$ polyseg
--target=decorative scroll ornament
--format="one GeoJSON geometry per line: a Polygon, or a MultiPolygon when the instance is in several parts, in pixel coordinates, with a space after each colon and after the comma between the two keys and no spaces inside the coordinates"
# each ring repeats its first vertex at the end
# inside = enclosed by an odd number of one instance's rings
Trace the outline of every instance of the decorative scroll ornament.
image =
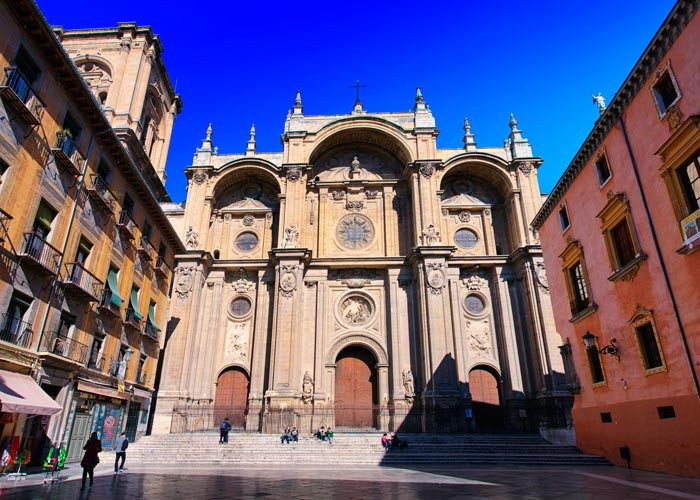
{"type": "Polygon", "coordinates": [[[254,223],[255,219],[253,215],[249,213],[245,214],[242,220],[242,224],[245,226],[252,226],[254,223]]]}
{"type": "Polygon", "coordinates": [[[344,270],[340,270],[334,271],[328,276],[333,279],[339,280],[350,288],[360,288],[371,283],[371,280],[381,279],[381,276],[375,270],[369,269],[348,269],[344,270]]]}
{"type": "Polygon", "coordinates": [[[419,173],[428,179],[435,173],[435,168],[432,164],[428,163],[424,163],[426,164],[421,164],[419,168],[419,173]]]}
{"type": "Polygon", "coordinates": [[[289,182],[295,182],[301,178],[302,173],[300,168],[298,167],[289,167],[286,174],[286,177],[289,182]]]}
{"type": "Polygon", "coordinates": [[[365,193],[365,195],[367,199],[376,199],[379,193],[379,191],[377,190],[366,190],[365,193]]]}
{"type": "Polygon", "coordinates": [[[296,271],[299,267],[296,265],[282,265],[280,269],[280,280],[279,289],[281,295],[287,298],[291,298],[296,290],[297,286],[297,280],[296,271]]]}
{"type": "Polygon", "coordinates": [[[352,212],[359,212],[363,210],[364,208],[364,202],[362,201],[347,201],[346,205],[346,209],[352,212]]]}
{"type": "Polygon", "coordinates": [[[404,369],[402,372],[403,383],[405,399],[409,404],[413,403],[414,397],[415,397],[414,378],[411,369],[404,369]]]}
{"type": "Polygon", "coordinates": [[[176,273],[178,277],[175,288],[175,292],[179,299],[186,300],[190,295],[193,287],[195,266],[178,266],[176,273]]]}
{"type": "Polygon", "coordinates": [[[435,295],[441,294],[446,285],[446,277],[443,268],[448,266],[443,263],[432,263],[426,265],[426,279],[427,285],[431,293],[435,295]]]}
{"type": "Polygon", "coordinates": [[[543,263],[540,262],[536,264],[535,270],[535,274],[537,282],[540,288],[545,294],[549,294],[549,289],[548,280],[545,267],[543,263]]]}
{"type": "Polygon", "coordinates": [[[463,210],[459,212],[458,217],[459,221],[464,223],[469,222],[471,218],[471,214],[468,210],[463,210]]]}
{"type": "Polygon", "coordinates": [[[523,161],[518,164],[518,168],[525,176],[529,176],[532,171],[533,171],[534,167],[533,163],[530,161],[523,161]]]}
{"type": "Polygon", "coordinates": [[[207,174],[205,173],[200,172],[194,174],[193,177],[194,182],[199,185],[203,184],[207,179],[207,174]]]}
{"type": "Polygon", "coordinates": [[[338,201],[345,199],[346,195],[345,191],[339,190],[335,190],[331,192],[332,199],[338,201]]]}
{"type": "Polygon", "coordinates": [[[306,371],[303,378],[302,387],[302,400],[304,404],[309,404],[312,402],[313,396],[314,387],[314,383],[313,379],[308,371],[306,371]]]}
{"type": "Polygon", "coordinates": [[[249,280],[248,276],[243,268],[239,268],[238,272],[234,273],[226,273],[225,280],[230,283],[235,291],[240,294],[245,294],[253,286],[253,282],[249,280]]]}
{"type": "Polygon", "coordinates": [[[296,248],[299,236],[299,231],[296,225],[292,224],[284,229],[283,248],[296,248]]]}
{"type": "Polygon", "coordinates": [[[440,244],[440,233],[436,230],[434,225],[430,224],[422,233],[423,244],[426,246],[431,246],[440,244]]]}
{"type": "Polygon", "coordinates": [[[464,282],[468,290],[473,291],[479,291],[488,284],[487,280],[479,275],[475,274],[468,277],[464,282]]]}

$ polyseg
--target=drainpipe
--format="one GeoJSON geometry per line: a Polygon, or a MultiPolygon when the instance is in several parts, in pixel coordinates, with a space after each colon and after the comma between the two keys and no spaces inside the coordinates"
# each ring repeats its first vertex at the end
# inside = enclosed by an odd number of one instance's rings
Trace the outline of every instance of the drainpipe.
{"type": "Polygon", "coordinates": [[[92,135],[89,143],[75,196],[68,224],[60,251],[57,268],[57,273],[50,288],[47,302],[47,306],[43,315],[39,332],[39,336],[35,350],[39,352],[43,338],[49,313],[52,308],[51,304],[54,296],[54,291],[58,285],[58,281],[60,277],[61,267],[63,265],[65,249],[66,249],[74,221],[81,192],[83,187],[88,165],[88,162],[95,137],[113,130],[111,128],[92,135]]]}
{"type": "Polygon", "coordinates": [[[660,247],[657,236],[641,181],[636,162],[626,130],[622,115],[620,115],[619,122],[633,169],[637,186],[639,190],[657,255],[658,256],[661,269],[677,323],[683,344],[686,356],[693,379],[697,396],[700,398],[700,384],[695,370],[691,351],[690,351],[685,331],[679,313],[675,296],[672,289],[665,263],[660,247]]]}

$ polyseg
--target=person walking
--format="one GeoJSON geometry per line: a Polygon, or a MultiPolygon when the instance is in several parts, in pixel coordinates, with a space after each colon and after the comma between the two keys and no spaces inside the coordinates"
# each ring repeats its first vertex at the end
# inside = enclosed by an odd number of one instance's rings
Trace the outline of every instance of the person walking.
{"type": "Polygon", "coordinates": [[[228,434],[231,429],[230,419],[227,416],[222,422],[220,426],[220,437],[219,444],[229,443],[228,442],[228,434]]]}
{"type": "Polygon", "coordinates": [[[116,452],[115,456],[114,473],[123,472],[126,455],[126,450],[129,444],[128,438],[123,431],[119,437],[118,437],[115,448],[116,452]],[[117,466],[121,458],[121,465],[117,466]]]}
{"type": "Polygon", "coordinates": [[[85,453],[81,461],[81,465],[83,470],[81,491],[85,489],[86,479],[89,474],[90,481],[89,486],[92,487],[94,474],[94,469],[99,462],[98,454],[102,451],[102,445],[100,440],[98,437],[97,432],[93,432],[84,447],[85,453]]]}

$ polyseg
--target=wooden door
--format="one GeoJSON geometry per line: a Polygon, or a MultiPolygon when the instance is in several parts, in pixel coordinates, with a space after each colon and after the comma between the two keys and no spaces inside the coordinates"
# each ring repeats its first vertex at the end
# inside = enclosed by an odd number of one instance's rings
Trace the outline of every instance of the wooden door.
{"type": "Polygon", "coordinates": [[[503,411],[500,404],[499,389],[499,383],[497,379],[490,371],[483,368],[473,368],[469,374],[469,388],[472,398],[472,404],[473,416],[477,431],[486,432],[491,432],[503,430],[504,426],[503,417],[503,411]]]}
{"type": "Polygon", "coordinates": [[[375,427],[374,408],[377,393],[376,380],[375,359],[368,351],[360,347],[353,346],[342,351],[337,360],[336,369],[335,398],[336,427],[368,428],[375,427]]]}
{"type": "Polygon", "coordinates": [[[248,396],[249,380],[246,374],[238,369],[234,368],[225,371],[218,377],[215,401],[215,425],[218,427],[222,420],[227,417],[230,419],[231,426],[235,428],[244,428],[248,396]]]}
{"type": "Polygon", "coordinates": [[[74,419],[67,451],[67,460],[71,460],[80,459],[83,454],[83,447],[89,437],[90,426],[92,419],[91,415],[87,414],[76,413],[74,419]]]}

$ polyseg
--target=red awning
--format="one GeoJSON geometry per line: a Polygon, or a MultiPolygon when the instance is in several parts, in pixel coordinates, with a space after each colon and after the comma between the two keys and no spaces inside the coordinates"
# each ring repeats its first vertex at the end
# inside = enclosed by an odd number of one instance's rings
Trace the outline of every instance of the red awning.
{"type": "Polygon", "coordinates": [[[54,400],[29,376],[2,370],[0,370],[0,395],[1,411],[11,413],[18,413],[38,415],[52,415],[61,411],[62,407],[54,400]]]}

